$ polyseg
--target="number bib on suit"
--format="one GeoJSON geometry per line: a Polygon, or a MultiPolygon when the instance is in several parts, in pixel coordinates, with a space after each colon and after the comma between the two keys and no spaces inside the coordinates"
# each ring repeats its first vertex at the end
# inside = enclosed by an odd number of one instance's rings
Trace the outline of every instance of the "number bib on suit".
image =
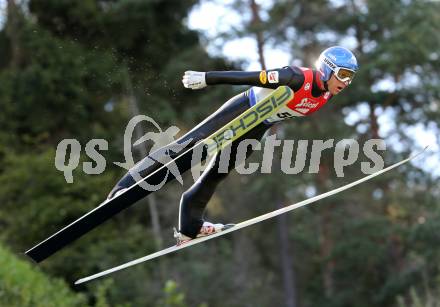
{"type": "MultiPolygon", "coordinates": [[[[271,123],[294,117],[307,116],[319,110],[331,97],[330,92],[325,92],[320,96],[316,97],[312,96],[313,72],[310,68],[301,68],[304,74],[304,82],[301,88],[295,92],[294,98],[284,107],[272,117],[266,120],[266,122],[271,123]]],[[[252,87],[249,91],[250,101],[252,106],[263,97],[267,95],[274,90],[258,87],[252,87]]]]}

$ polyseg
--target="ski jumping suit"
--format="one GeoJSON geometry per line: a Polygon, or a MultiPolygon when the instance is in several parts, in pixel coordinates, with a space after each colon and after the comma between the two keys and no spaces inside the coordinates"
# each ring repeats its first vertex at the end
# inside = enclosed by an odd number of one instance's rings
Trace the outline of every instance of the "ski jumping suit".
{"type": "MultiPolygon", "coordinates": [[[[130,187],[136,182],[130,172],[137,171],[143,179],[164,164],[159,162],[164,155],[173,158],[180,154],[169,149],[178,144],[184,144],[190,140],[186,148],[190,148],[222,127],[267,95],[272,90],[281,85],[288,85],[294,92],[294,98],[273,117],[260,124],[243,136],[230,144],[231,150],[228,173],[218,171],[220,160],[220,152],[215,155],[199,178],[181,197],[179,219],[179,231],[188,237],[195,238],[203,224],[203,214],[206,206],[217,186],[235,166],[238,144],[245,139],[261,139],[265,132],[276,122],[292,117],[309,115],[322,107],[331,97],[330,93],[324,89],[327,85],[321,80],[319,72],[311,69],[293,66],[266,71],[247,72],[239,71],[214,71],[206,73],[206,84],[211,85],[219,84],[248,85],[254,86],[246,91],[235,96],[222,105],[219,109],[190,131],[176,141],[154,152],[140,162],[121,179],[109,194],[109,198],[113,197],[119,190],[130,187]],[[149,161],[149,167],[139,169],[143,163],[149,161]]],[[[252,149],[247,148],[246,159],[253,153],[252,149]]]]}

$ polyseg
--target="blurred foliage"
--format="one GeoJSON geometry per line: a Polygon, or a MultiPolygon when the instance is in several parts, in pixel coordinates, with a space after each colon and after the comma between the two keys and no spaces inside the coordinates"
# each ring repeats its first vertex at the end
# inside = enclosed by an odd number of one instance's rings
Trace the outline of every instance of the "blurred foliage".
{"type": "Polygon", "coordinates": [[[62,306],[83,306],[86,302],[84,294],[76,294],[70,290],[64,281],[57,279],[48,277],[30,264],[22,260],[17,259],[11,252],[2,245],[0,245],[0,302],[2,306],[18,306],[22,307],[33,306],[37,307],[62,306]]]}
{"type": "Polygon", "coordinates": [[[402,295],[397,298],[398,303],[398,307],[438,307],[440,303],[440,297],[438,291],[434,291],[430,289],[426,289],[422,295],[417,292],[414,288],[411,288],[409,294],[408,298],[405,299],[402,295]]]}
{"type": "MultiPolygon", "coordinates": [[[[170,280],[166,282],[164,289],[165,296],[162,301],[159,302],[157,306],[160,307],[183,307],[190,306],[185,303],[185,295],[181,292],[180,291],[178,286],[176,282],[170,280]]],[[[199,307],[208,307],[208,305],[204,303],[201,304],[197,306],[199,307]]]]}
{"type": "MultiPolygon", "coordinates": [[[[123,129],[132,115],[128,101],[135,96],[141,113],[153,117],[163,128],[175,124],[185,133],[243,87],[217,86],[201,91],[187,91],[181,85],[181,74],[188,69],[201,71],[239,69],[239,65],[208,54],[201,34],[187,27],[188,14],[200,1],[85,0],[81,1],[37,0],[11,1],[7,9],[7,19],[0,36],[0,239],[17,255],[99,204],[124,172],[111,162],[123,161],[123,129]],[[64,138],[77,138],[82,148],[80,164],[73,174],[74,184],[68,184],[54,165],[56,145],[64,138]],[[89,176],[82,171],[82,163],[91,160],[84,153],[85,144],[96,137],[108,140],[109,150],[101,152],[108,162],[104,174],[89,176]],[[133,86],[133,93],[126,87],[129,80],[133,86]]],[[[352,85],[313,116],[284,123],[285,131],[277,137],[294,140],[294,155],[299,140],[308,140],[309,159],[313,140],[354,138],[361,144],[373,137],[383,137],[389,146],[383,154],[386,166],[396,162],[418,147],[416,141],[408,135],[408,127],[419,125],[437,133],[440,116],[440,31],[439,3],[419,0],[361,1],[272,1],[260,7],[262,19],[260,24],[250,23],[249,2],[236,0],[230,7],[244,20],[241,27],[227,30],[216,43],[223,45],[226,39],[249,36],[253,38],[258,31],[263,33],[265,48],[288,50],[296,64],[311,65],[322,49],[334,44],[348,45],[354,49],[361,68],[352,85]]],[[[156,247],[146,198],[41,264],[39,273],[0,248],[0,306],[84,306],[281,306],[285,305],[277,221],[269,221],[224,238],[116,274],[111,278],[72,288],[76,294],[58,279],[63,279],[72,287],[73,280],[155,251],[156,247]]],[[[407,165],[374,180],[286,216],[291,253],[290,264],[296,274],[297,306],[434,306],[438,299],[440,215],[438,178],[423,169],[407,165]]],[[[324,150],[319,174],[308,174],[308,163],[299,175],[285,175],[274,162],[272,174],[230,175],[209,203],[208,218],[220,222],[237,222],[276,209],[277,203],[290,204],[343,185],[363,176],[359,164],[370,160],[361,153],[356,163],[344,169],[346,177],[338,178],[334,170],[334,150],[324,150]]],[[[174,182],[155,194],[165,245],[173,244],[172,228],[176,223],[180,195],[191,182],[186,174],[184,187],[174,182]]],[[[249,162],[261,162],[262,153],[256,152],[249,162]]]]}

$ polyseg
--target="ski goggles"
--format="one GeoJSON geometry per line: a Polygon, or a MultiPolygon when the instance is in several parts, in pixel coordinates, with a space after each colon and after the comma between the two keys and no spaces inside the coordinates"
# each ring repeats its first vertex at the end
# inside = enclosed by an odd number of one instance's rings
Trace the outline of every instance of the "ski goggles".
{"type": "Polygon", "coordinates": [[[355,73],[355,71],[347,68],[339,67],[335,64],[328,58],[324,57],[323,61],[327,64],[334,73],[336,78],[340,81],[343,82],[348,82],[348,84],[350,84],[354,77],[355,73]]]}
{"type": "Polygon", "coordinates": [[[335,76],[339,81],[343,82],[347,82],[350,84],[352,81],[354,77],[355,73],[356,72],[350,69],[340,67],[336,67],[333,71],[334,71],[335,76]]]}

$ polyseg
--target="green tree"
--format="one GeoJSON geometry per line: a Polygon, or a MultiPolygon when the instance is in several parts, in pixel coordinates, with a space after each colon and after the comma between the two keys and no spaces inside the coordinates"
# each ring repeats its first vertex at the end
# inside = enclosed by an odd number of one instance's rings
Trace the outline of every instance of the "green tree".
{"type": "Polygon", "coordinates": [[[66,284],[61,279],[50,278],[46,276],[40,271],[34,268],[28,263],[16,257],[6,248],[2,245],[0,245],[0,303],[3,306],[68,306],[84,306],[86,301],[84,295],[72,292],[66,284]]]}

